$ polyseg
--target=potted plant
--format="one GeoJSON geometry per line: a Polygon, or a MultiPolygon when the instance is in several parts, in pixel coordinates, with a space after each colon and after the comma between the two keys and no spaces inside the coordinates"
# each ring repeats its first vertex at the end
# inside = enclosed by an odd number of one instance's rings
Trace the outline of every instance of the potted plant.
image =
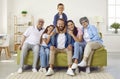
{"type": "Polygon", "coordinates": [[[112,26],[110,27],[115,29],[114,33],[118,33],[118,29],[120,28],[120,24],[115,22],[111,25],[112,26]]]}
{"type": "Polygon", "coordinates": [[[25,17],[27,13],[27,11],[23,11],[21,12],[22,16],[24,16],[25,17]]]}

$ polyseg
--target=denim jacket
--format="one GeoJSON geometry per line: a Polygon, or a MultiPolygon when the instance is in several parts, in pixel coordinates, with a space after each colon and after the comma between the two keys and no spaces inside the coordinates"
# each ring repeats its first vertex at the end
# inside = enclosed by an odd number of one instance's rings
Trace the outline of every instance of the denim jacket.
{"type": "MultiPolygon", "coordinates": [[[[91,41],[95,41],[101,43],[102,45],[103,42],[100,36],[99,35],[97,28],[93,25],[88,25],[87,28],[88,33],[90,37],[91,41]]],[[[82,30],[84,35],[84,28],[82,30]]]]}
{"type": "MultiPolygon", "coordinates": [[[[51,46],[55,46],[57,49],[58,42],[57,44],[58,33],[54,34],[51,38],[50,43],[51,46]]],[[[72,40],[71,36],[67,33],[65,33],[66,38],[65,41],[66,41],[65,44],[65,48],[69,47],[67,46],[71,44],[72,44],[72,40]]]]}
{"type": "MultiPolygon", "coordinates": [[[[57,21],[59,18],[60,17],[58,13],[54,16],[54,18],[53,25],[56,26],[57,25],[57,21]]],[[[66,25],[67,19],[67,15],[64,13],[62,13],[63,18],[65,22],[65,26],[66,25]]]]}

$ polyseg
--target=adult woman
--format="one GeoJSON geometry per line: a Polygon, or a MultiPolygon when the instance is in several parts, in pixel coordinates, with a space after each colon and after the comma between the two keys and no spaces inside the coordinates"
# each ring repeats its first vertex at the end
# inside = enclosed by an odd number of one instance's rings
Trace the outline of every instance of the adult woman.
{"type": "MultiPolygon", "coordinates": [[[[89,24],[89,21],[87,17],[83,17],[79,20],[80,22],[80,23],[83,27],[83,34],[84,32],[83,36],[84,40],[85,40],[86,44],[84,51],[84,56],[82,60],[82,61],[77,65],[81,67],[86,66],[90,66],[91,59],[93,54],[94,50],[99,48],[103,46],[102,44],[103,42],[100,37],[98,32],[95,26],[89,24]]],[[[89,70],[88,73],[90,72],[89,70]]]]}
{"type": "Polygon", "coordinates": [[[74,63],[73,63],[71,68],[74,69],[76,69],[78,65],[77,65],[80,60],[82,56],[84,45],[82,35],[83,35],[82,30],[81,30],[75,26],[74,22],[72,20],[68,20],[67,22],[68,34],[72,36],[73,40],[72,44],[73,43],[72,45],[74,46],[74,56],[73,54],[74,63]]]}

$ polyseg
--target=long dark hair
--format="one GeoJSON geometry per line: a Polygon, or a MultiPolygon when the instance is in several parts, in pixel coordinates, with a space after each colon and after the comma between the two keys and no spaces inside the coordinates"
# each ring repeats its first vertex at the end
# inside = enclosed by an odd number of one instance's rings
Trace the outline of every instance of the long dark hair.
{"type": "Polygon", "coordinates": [[[77,28],[72,20],[68,20],[67,23],[67,25],[70,21],[71,22],[74,24],[74,28],[73,33],[76,37],[78,33],[78,32],[77,28]]]}
{"type": "MultiPolygon", "coordinates": [[[[40,45],[42,42],[42,38],[43,34],[48,32],[48,28],[52,26],[54,30],[55,26],[53,25],[49,25],[49,27],[48,25],[42,34],[40,40],[40,45]]],[[[53,30],[52,29],[52,31],[53,31],[53,30]]]]}

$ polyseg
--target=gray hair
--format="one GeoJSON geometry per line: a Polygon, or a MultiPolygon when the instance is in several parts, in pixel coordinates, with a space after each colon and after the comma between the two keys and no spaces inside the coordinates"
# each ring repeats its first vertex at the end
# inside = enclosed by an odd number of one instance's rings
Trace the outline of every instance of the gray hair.
{"type": "Polygon", "coordinates": [[[82,24],[82,21],[84,21],[88,23],[89,25],[89,21],[87,17],[83,17],[79,19],[80,24],[82,24]]]}

